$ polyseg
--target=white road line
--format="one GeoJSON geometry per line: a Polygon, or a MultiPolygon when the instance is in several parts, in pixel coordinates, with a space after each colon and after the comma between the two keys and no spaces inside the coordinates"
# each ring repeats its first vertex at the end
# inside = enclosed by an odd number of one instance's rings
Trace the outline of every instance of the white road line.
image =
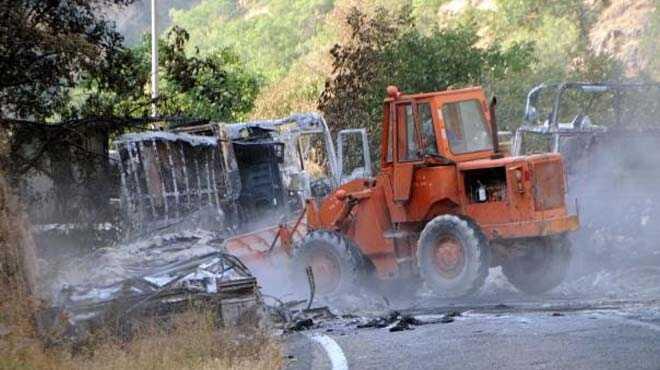
{"type": "Polygon", "coordinates": [[[317,333],[312,335],[306,334],[310,339],[318,343],[322,346],[330,360],[332,365],[332,370],[348,370],[348,365],[347,360],[341,348],[337,342],[329,336],[322,334],[317,333]]]}

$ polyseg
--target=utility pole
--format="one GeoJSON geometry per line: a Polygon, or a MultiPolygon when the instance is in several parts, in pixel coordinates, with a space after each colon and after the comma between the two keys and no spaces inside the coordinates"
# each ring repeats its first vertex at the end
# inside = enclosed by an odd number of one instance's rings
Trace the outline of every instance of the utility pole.
{"type": "Polygon", "coordinates": [[[155,101],[158,97],[158,43],[157,23],[156,0],[151,0],[151,85],[152,89],[151,93],[152,103],[152,116],[155,117],[158,115],[157,108],[155,101]]]}

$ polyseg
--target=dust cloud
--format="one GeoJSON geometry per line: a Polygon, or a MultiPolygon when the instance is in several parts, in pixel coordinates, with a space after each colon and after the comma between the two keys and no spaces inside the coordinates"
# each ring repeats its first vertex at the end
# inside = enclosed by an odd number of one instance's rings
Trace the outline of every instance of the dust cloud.
{"type": "Polygon", "coordinates": [[[594,124],[607,128],[605,132],[582,136],[579,151],[563,153],[569,172],[567,178],[568,185],[567,204],[579,211],[581,226],[579,230],[571,234],[573,257],[569,273],[564,283],[554,291],[570,296],[607,297],[657,297],[660,292],[660,84],[643,84],[628,86],[616,94],[593,96],[587,108],[594,124]],[[617,105],[616,96],[620,97],[618,110],[617,105]]]}
{"type": "MultiPolygon", "coordinates": [[[[573,255],[567,276],[561,285],[547,294],[551,296],[590,298],[657,298],[660,294],[660,85],[642,85],[638,87],[629,87],[621,91],[622,101],[618,125],[611,122],[617,116],[614,110],[616,102],[607,99],[615,95],[605,95],[592,98],[601,103],[587,106],[599,108],[588,111],[594,124],[608,128],[604,132],[596,131],[585,134],[579,140],[574,137],[564,137],[568,149],[572,139],[574,144],[579,142],[577,150],[563,151],[565,164],[568,170],[566,202],[569,209],[579,213],[581,225],[580,229],[570,234],[573,255]]],[[[493,296],[509,294],[516,290],[506,280],[500,269],[492,269],[482,294],[493,296]]]]}
{"type": "Polygon", "coordinates": [[[567,293],[576,293],[588,295],[603,294],[610,296],[657,296],[660,292],[660,130],[637,130],[633,131],[608,132],[602,139],[595,143],[588,156],[577,165],[569,180],[569,199],[578,199],[582,228],[572,235],[574,257],[569,277],[561,289],[567,293]]]}

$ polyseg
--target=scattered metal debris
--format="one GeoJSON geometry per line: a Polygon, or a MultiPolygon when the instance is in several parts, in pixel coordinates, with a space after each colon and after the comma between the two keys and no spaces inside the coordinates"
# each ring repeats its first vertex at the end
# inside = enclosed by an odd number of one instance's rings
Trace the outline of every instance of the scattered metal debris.
{"type": "MultiPolygon", "coordinates": [[[[57,305],[65,311],[71,323],[88,320],[99,316],[112,306],[115,310],[119,309],[124,316],[138,311],[153,310],[157,304],[159,310],[171,311],[175,305],[186,304],[190,298],[210,298],[217,300],[248,297],[257,304],[257,296],[256,279],[250,275],[248,270],[235,257],[219,252],[213,252],[206,255],[170,264],[151,270],[146,270],[146,274],[131,278],[109,285],[96,286],[91,284],[80,286],[66,286],[62,291],[57,305]]],[[[228,318],[234,322],[236,318],[228,318]]]]}
{"type": "Polygon", "coordinates": [[[382,316],[371,319],[365,323],[357,325],[357,328],[383,328],[387,327],[397,320],[400,315],[397,311],[393,311],[387,316],[382,316]]]}
{"type": "Polygon", "coordinates": [[[416,326],[441,323],[450,323],[454,321],[456,316],[462,316],[458,311],[451,311],[443,315],[437,316],[403,314],[397,311],[392,311],[387,315],[369,319],[367,322],[357,325],[357,328],[387,328],[390,332],[394,332],[406,330],[412,330],[416,326]]]}
{"type": "Polygon", "coordinates": [[[400,316],[396,322],[388,327],[390,332],[395,332],[407,330],[413,330],[413,326],[421,325],[421,322],[413,317],[408,315],[403,315],[405,316],[400,316]]]}
{"type": "Polygon", "coordinates": [[[338,317],[326,306],[312,307],[315,291],[315,286],[313,273],[310,267],[306,269],[310,291],[310,296],[308,300],[296,300],[288,302],[284,302],[275,297],[267,296],[266,297],[274,300],[277,304],[268,306],[274,314],[275,319],[282,324],[285,331],[298,331],[311,329],[317,321],[324,321],[336,319],[338,317]],[[297,309],[295,308],[307,302],[305,309],[297,309]]]}
{"type": "MultiPolygon", "coordinates": [[[[113,320],[119,322],[141,320],[145,317],[165,315],[181,311],[193,305],[209,305],[217,309],[219,322],[229,325],[251,322],[258,323],[263,315],[262,299],[259,292],[256,279],[238,258],[220,251],[218,242],[209,233],[188,231],[154,236],[121,246],[100,250],[86,257],[71,262],[78,267],[53,285],[62,286],[62,281],[70,281],[54,296],[55,307],[49,320],[64,319],[67,326],[73,328],[74,336],[84,335],[86,328],[113,320]]],[[[43,326],[51,327],[56,324],[52,322],[43,326]]]]}
{"type": "Polygon", "coordinates": [[[307,319],[302,319],[295,322],[289,329],[289,330],[294,331],[298,331],[310,329],[314,324],[314,323],[313,319],[309,318],[305,318],[307,319]]]}
{"type": "Polygon", "coordinates": [[[306,269],[306,273],[308,280],[309,286],[310,296],[306,309],[310,310],[311,306],[312,306],[316,290],[316,288],[313,271],[311,266],[307,266],[306,269]]]}

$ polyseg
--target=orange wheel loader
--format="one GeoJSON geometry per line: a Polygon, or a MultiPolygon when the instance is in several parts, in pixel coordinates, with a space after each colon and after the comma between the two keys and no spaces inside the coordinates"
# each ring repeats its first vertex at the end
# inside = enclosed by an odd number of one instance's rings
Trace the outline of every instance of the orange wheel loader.
{"type": "Polygon", "coordinates": [[[381,280],[406,279],[420,280],[441,297],[459,297],[472,295],[482,287],[490,267],[501,266],[508,280],[521,291],[532,294],[548,291],[561,283],[570,260],[570,245],[565,235],[579,227],[579,216],[569,214],[565,202],[566,185],[562,156],[557,154],[504,157],[499,153],[494,99],[489,105],[482,87],[407,95],[390,85],[384,105],[382,129],[380,173],[372,178],[355,179],[341,185],[323,199],[307,199],[305,213],[308,234],[291,247],[293,276],[303,275],[306,267],[311,265],[318,293],[328,295],[340,294],[350,291],[370,274],[381,280]]]}

